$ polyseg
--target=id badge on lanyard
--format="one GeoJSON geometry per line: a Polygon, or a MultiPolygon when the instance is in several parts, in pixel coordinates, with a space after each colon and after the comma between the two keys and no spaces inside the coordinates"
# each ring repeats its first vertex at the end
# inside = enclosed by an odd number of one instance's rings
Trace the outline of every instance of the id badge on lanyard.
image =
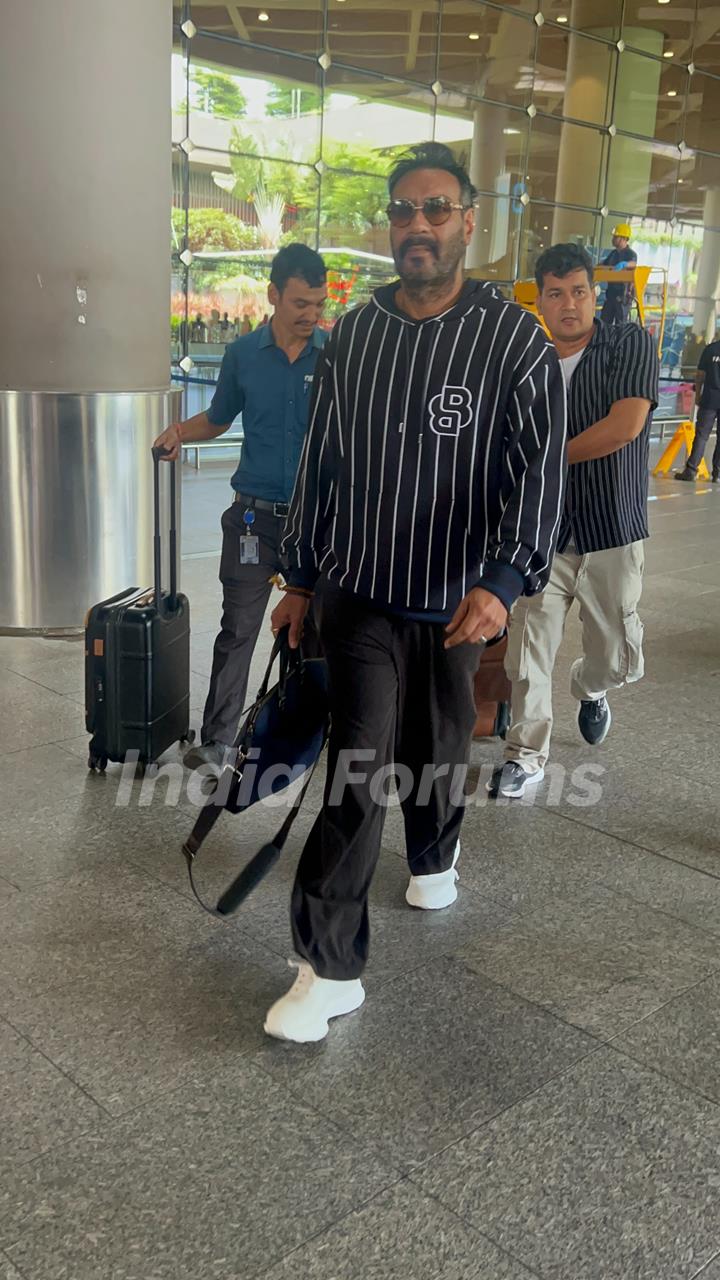
{"type": "Polygon", "coordinates": [[[259,555],[259,538],[251,533],[252,528],[255,522],[255,512],[251,507],[243,512],[243,519],[245,527],[245,533],[240,536],[240,565],[256,565],[260,564],[259,555]]]}

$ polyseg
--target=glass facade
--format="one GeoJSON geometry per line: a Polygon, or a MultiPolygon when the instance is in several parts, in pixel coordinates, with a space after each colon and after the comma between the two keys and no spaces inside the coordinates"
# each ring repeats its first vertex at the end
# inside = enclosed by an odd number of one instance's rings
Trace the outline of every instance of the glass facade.
{"type": "Polygon", "coordinates": [[[384,177],[397,151],[427,138],[445,142],[467,164],[478,191],[477,228],[466,262],[472,274],[490,278],[510,295],[515,280],[530,277],[541,249],[559,239],[582,243],[597,262],[610,248],[614,223],[629,221],[640,264],[653,268],[646,295],[648,324],[659,334],[663,291],[667,309],[662,349],[665,413],[683,412],[680,376],[692,365],[697,344],[714,336],[720,287],[720,6],[701,0],[412,0],[286,0],[265,6],[182,0],[174,5],[173,110],[172,320],[174,372],[212,377],[228,337],[266,314],[267,264],[279,246],[297,238],[323,251],[330,273],[329,323],[393,274],[383,210],[387,199],[384,177]]]}

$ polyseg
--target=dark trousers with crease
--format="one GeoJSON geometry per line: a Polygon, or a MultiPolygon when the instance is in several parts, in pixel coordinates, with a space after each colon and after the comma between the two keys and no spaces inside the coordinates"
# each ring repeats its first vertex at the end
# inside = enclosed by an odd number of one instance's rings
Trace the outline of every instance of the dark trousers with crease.
{"type": "MultiPolygon", "coordinates": [[[[272,512],[258,509],[252,531],[258,538],[258,564],[241,564],[240,539],[246,532],[243,517],[245,503],[234,503],[222,516],[223,541],[219,576],[223,587],[223,610],[220,630],[215,641],[210,685],[204,711],[201,737],[203,744],[214,740],[230,746],[235,741],[246,703],[251,662],[272,590],[272,577],[283,571],[281,543],[287,518],[274,516],[272,512]]],[[[309,658],[320,652],[312,609],[303,631],[303,651],[309,658]]]]}
{"type": "MultiPolygon", "coordinates": [[[[693,445],[686,465],[689,470],[696,472],[703,461],[708,440],[716,420],[720,423],[720,409],[700,407],[697,413],[693,445]]],[[[712,463],[712,474],[717,475],[720,471],[720,425],[719,425],[712,463]]]]}
{"type": "Polygon", "coordinates": [[[209,690],[204,711],[201,735],[203,743],[215,740],[228,745],[234,742],[246,701],[251,661],[272,589],[271,577],[281,571],[280,545],[285,523],[285,517],[276,517],[270,511],[258,510],[252,531],[259,539],[259,563],[255,565],[240,563],[240,538],[244,533],[243,504],[235,503],[222,516],[223,541],[219,576],[223,587],[223,610],[220,631],[215,642],[209,690]]]}
{"type": "Polygon", "coordinates": [[[324,583],[319,594],[318,611],[321,641],[329,667],[332,726],[328,750],[328,771],[323,808],[311,831],[300,860],[292,897],[292,923],[295,948],[319,976],[339,980],[357,979],[366,964],[369,942],[368,892],[380,852],[385,811],[378,772],[392,763],[400,767],[398,775],[410,872],[416,875],[433,874],[450,868],[465,809],[456,802],[463,792],[463,768],[467,766],[475,717],[473,683],[481,651],[469,643],[446,651],[444,625],[410,621],[374,610],[357,597],[324,583]]]}

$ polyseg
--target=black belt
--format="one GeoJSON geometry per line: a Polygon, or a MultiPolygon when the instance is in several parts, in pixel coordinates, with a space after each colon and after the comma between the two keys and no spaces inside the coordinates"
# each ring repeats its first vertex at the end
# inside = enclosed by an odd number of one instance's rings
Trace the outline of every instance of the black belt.
{"type": "Polygon", "coordinates": [[[248,508],[269,511],[275,516],[279,518],[286,518],[289,512],[289,504],[286,502],[277,502],[265,500],[236,492],[234,502],[238,503],[242,503],[248,508]]]}

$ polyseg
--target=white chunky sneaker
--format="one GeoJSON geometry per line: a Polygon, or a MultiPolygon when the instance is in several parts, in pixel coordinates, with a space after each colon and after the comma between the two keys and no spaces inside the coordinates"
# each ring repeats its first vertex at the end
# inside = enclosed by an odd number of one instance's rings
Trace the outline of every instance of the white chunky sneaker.
{"type": "Polygon", "coordinates": [[[341,981],[319,978],[307,962],[290,960],[289,967],[298,969],[298,975],[290,991],[271,1007],[265,1020],[264,1029],[267,1034],[275,1038],[301,1043],[317,1042],[325,1038],[328,1032],[330,1019],[349,1013],[359,1008],[365,1000],[365,992],[360,979],[341,981]]]}
{"type": "Polygon", "coordinates": [[[452,866],[444,872],[417,876],[411,876],[406,893],[406,901],[413,907],[428,910],[442,909],[452,904],[457,898],[457,887],[458,873],[455,868],[460,852],[460,841],[456,845],[452,866]]]}

